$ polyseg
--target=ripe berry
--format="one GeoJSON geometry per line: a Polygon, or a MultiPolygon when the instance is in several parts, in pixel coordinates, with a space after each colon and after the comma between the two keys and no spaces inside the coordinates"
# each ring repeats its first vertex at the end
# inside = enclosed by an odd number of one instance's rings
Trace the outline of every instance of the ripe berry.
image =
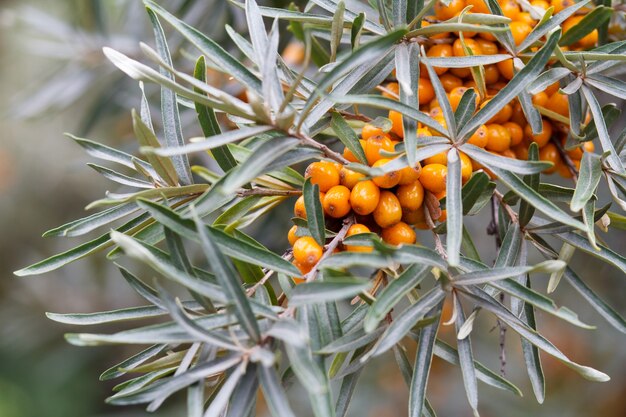
{"type": "Polygon", "coordinates": [[[532,30],[532,26],[526,22],[518,21],[514,21],[509,23],[509,27],[513,36],[514,41],[516,45],[520,45],[524,41],[528,35],[532,30]]]}
{"type": "Polygon", "coordinates": [[[399,186],[396,192],[397,197],[401,207],[406,210],[410,211],[414,211],[421,207],[423,203],[424,195],[424,188],[419,180],[409,184],[399,186]]]}
{"type": "Polygon", "coordinates": [[[442,191],[446,189],[447,166],[440,164],[430,164],[423,167],[419,180],[423,187],[427,190],[433,193],[437,193],[442,191]]]}
{"type": "Polygon", "coordinates": [[[546,145],[549,141],[552,135],[553,130],[551,123],[544,119],[542,121],[543,128],[541,133],[534,135],[532,132],[531,126],[527,125],[524,130],[525,137],[537,143],[540,148],[546,145]]]}
{"type": "Polygon", "coordinates": [[[383,150],[389,152],[393,152],[393,145],[391,141],[388,136],[384,135],[380,135],[368,138],[365,144],[364,150],[369,165],[373,165],[377,161],[383,158],[379,151],[383,150]]]}
{"type": "Polygon", "coordinates": [[[402,114],[398,112],[391,110],[389,112],[389,119],[391,120],[392,124],[391,132],[397,135],[398,137],[403,138],[404,136],[403,121],[402,114]]]}
{"type": "MultiPolygon", "coordinates": [[[[453,50],[451,44],[434,44],[427,52],[427,57],[433,57],[437,58],[442,57],[449,57],[453,56],[453,50]]],[[[448,71],[448,68],[440,67],[432,67],[437,75],[441,75],[448,71]]],[[[423,65],[420,69],[424,74],[428,74],[427,70],[423,65]]]]}
{"type": "Polygon", "coordinates": [[[339,171],[333,163],[322,161],[318,162],[314,162],[308,166],[305,172],[305,177],[310,178],[312,184],[317,184],[321,192],[326,192],[332,187],[339,184],[339,171]]]}
{"type": "Polygon", "coordinates": [[[411,244],[415,243],[416,239],[416,235],[414,230],[407,224],[401,221],[388,228],[383,228],[381,235],[384,241],[392,245],[411,244]]]}
{"type": "Polygon", "coordinates": [[[420,105],[424,104],[429,103],[435,98],[435,94],[434,89],[430,80],[420,77],[418,83],[418,97],[420,105]]]}
{"type": "MultiPolygon", "coordinates": [[[[357,223],[350,226],[345,236],[348,237],[359,234],[365,233],[369,233],[370,229],[366,226],[362,224],[357,223]]],[[[370,252],[374,249],[370,246],[346,245],[345,248],[346,250],[354,252],[370,252]]]]}
{"type": "Polygon", "coordinates": [[[338,185],[331,188],[325,195],[322,204],[325,213],[329,216],[335,218],[341,218],[348,214],[351,210],[350,199],[351,191],[346,187],[342,185],[338,185]]]}
{"type": "Polygon", "coordinates": [[[448,73],[444,74],[440,76],[440,81],[442,85],[446,92],[451,92],[454,88],[459,87],[461,87],[463,84],[462,80],[458,77],[454,76],[455,75],[448,73]]]}
{"type": "Polygon", "coordinates": [[[558,149],[554,143],[549,143],[541,148],[539,152],[539,159],[542,161],[553,162],[554,166],[543,171],[547,174],[552,173],[556,171],[559,164],[562,163],[560,155],[558,149]]]}
{"type": "Polygon", "coordinates": [[[357,214],[364,215],[372,213],[375,209],[379,202],[380,196],[380,191],[373,181],[369,180],[361,181],[354,186],[351,192],[350,199],[350,204],[352,208],[357,214]]]}
{"type": "Polygon", "coordinates": [[[355,185],[365,177],[365,175],[349,169],[344,166],[340,171],[339,176],[340,174],[340,184],[348,188],[348,189],[352,189],[355,185]]]}
{"type": "Polygon", "coordinates": [[[568,96],[564,94],[562,94],[557,91],[549,97],[548,101],[545,107],[550,110],[559,114],[565,117],[569,117],[569,113],[568,96]]]}
{"type": "Polygon", "coordinates": [[[293,246],[298,238],[300,237],[296,236],[297,226],[296,227],[295,225],[291,227],[288,233],[288,240],[291,246],[292,245],[293,246]]]}
{"type": "MultiPolygon", "coordinates": [[[[294,206],[294,213],[295,217],[299,217],[305,219],[307,218],[305,204],[304,200],[304,196],[300,196],[297,200],[294,206]]],[[[320,202],[324,200],[325,193],[321,192],[320,192],[319,196],[320,198],[320,202]]]]}
{"type": "Polygon", "coordinates": [[[366,140],[370,138],[371,137],[381,135],[385,135],[385,132],[380,128],[368,123],[366,123],[362,128],[361,135],[364,140],[366,140]]]}
{"type": "Polygon", "coordinates": [[[399,222],[402,216],[402,209],[396,195],[389,191],[384,190],[380,192],[380,196],[378,204],[373,212],[373,216],[376,223],[383,228],[389,227],[399,222]]]}
{"type": "Polygon", "coordinates": [[[421,173],[421,166],[418,161],[415,168],[408,166],[400,170],[400,181],[397,183],[400,185],[404,185],[412,183],[418,180],[421,173]]]}
{"type": "Polygon", "coordinates": [[[496,65],[502,76],[508,80],[510,80],[513,78],[514,74],[513,59],[507,59],[496,63],[496,65]]]}
{"type": "Polygon", "coordinates": [[[503,151],[509,148],[511,144],[511,138],[508,130],[501,125],[497,124],[487,124],[488,134],[488,139],[486,147],[487,150],[496,151],[503,151]]]}
{"type": "Polygon", "coordinates": [[[488,130],[486,125],[481,125],[472,135],[468,140],[468,143],[478,147],[485,148],[487,144],[488,140],[488,130]]]}
{"type": "MultiPolygon", "coordinates": [[[[343,157],[349,161],[352,162],[359,162],[358,158],[346,147],[343,152],[343,157]]],[[[363,148],[364,150],[366,141],[362,139],[359,140],[362,149],[363,148]]]]}
{"type": "Polygon", "coordinates": [[[522,127],[516,123],[512,122],[503,123],[503,127],[508,131],[511,138],[511,146],[515,146],[521,143],[523,139],[524,133],[522,127]]]}
{"type": "Polygon", "coordinates": [[[293,248],[293,255],[296,261],[301,265],[305,267],[309,267],[315,265],[320,259],[323,253],[323,249],[315,240],[315,239],[309,236],[304,236],[295,241],[293,248]]]}
{"type": "Polygon", "coordinates": [[[435,16],[440,20],[447,20],[452,18],[456,16],[464,9],[465,5],[465,0],[452,0],[447,6],[443,3],[439,1],[435,3],[435,16]]]}
{"type": "MultiPolygon", "coordinates": [[[[399,183],[401,176],[400,171],[394,171],[383,174],[384,175],[373,178],[373,182],[380,188],[391,188],[395,186],[399,183]]],[[[388,159],[380,159],[373,164],[373,167],[381,167],[391,161],[388,159]]]]}
{"type": "Polygon", "coordinates": [[[459,155],[461,164],[461,172],[462,182],[464,183],[468,181],[471,177],[473,172],[472,167],[471,159],[465,154],[459,151],[459,155]]]}

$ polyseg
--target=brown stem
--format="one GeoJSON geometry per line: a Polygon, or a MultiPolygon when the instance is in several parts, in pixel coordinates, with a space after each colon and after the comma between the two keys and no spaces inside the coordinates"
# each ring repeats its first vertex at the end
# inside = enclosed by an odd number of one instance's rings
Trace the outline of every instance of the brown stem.
{"type": "Polygon", "coordinates": [[[440,255],[443,259],[447,259],[447,253],[443,245],[440,237],[434,230],[435,226],[434,222],[432,218],[431,210],[433,207],[431,195],[438,202],[432,193],[428,192],[426,196],[427,202],[424,212],[425,212],[425,221],[427,225],[432,232],[435,243],[435,249],[440,255]]]}
{"type": "Polygon", "coordinates": [[[320,150],[325,156],[338,162],[345,165],[350,162],[340,154],[332,150],[327,146],[323,144],[318,142],[311,138],[301,133],[291,132],[291,134],[299,139],[304,144],[320,150]]]}
{"type": "Polygon", "coordinates": [[[254,195],[271,196],[298,196],[302,194],[302,190],[279,190],[264,188],[254,188],[250,189],[242,189],[237,192],[237,196],[242,197],[254,195]]]}
{"type": "Polygon", "coordinates": [[[505,211],[510,219],[513,223],[518,223],[519,219],[517,214],[504,200],[504,196],[498,191],[494,189],[493,195],[498,199],[499,203],[505,210],[505,211]]]}
{"type": "Polygon", "coordinates": [[[556,147],[559,153],[562,160],[564,161],[574,180],[577,181],[578,177],[578,171],[571,158],[567,153],[562,145],[559,140],[552,140],[556,147]]]}
{"type": "MultiPolygon", "coordinates": [[[[265,284],[270,277],[272,276],[275,271],[273,270],[267,270],[264,276],[251,287],[246,291],[246,295],[249,297],[253,295],[260,286],[265,284]]],[[[286,260],[290,260],[292,257],[292,251],[291,249],[287,251],[281,256],[281,257],[286,260]]]]}
{"type": "Polygon", "coordinates": [[[369,117],[365,115],[360,114],[356,114],[344,111],[338,111],[338,113],[342,116],[347,119],[353,120],[357,120],[362,121],[367,123],[372,121],[372,118],[369,117]]]}

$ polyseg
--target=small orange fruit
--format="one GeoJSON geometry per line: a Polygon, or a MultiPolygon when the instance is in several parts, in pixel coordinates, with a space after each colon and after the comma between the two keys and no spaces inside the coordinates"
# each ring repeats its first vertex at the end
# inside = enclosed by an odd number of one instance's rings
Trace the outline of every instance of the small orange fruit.
{"type": "Polygon", "coordinates": [[[437,193],[442,191],[446,189],[447,166],[440,164],[430,164],[424,166],[421,173],[419,180],[423,187],[427,190],[433,193],[437,193]]]}
{"type": "Polygon", "coordinates": [[[351,191],[346,187],[342,185],[337,185],[328,190],[325,195],[322,204],[325,213],[329,216],[335,218],[341,218],[348,214],[351,210],[350,199],[351,191]]]}
{"type": "Polygon", "coordinates": [[[488,130],[486,125],[481,125],[472,135],[467,142],[473,145],[478,147],[485,148],[488,142],[488,130]]]}
{"type": "MultiPolygon", "coordinates": [[[[358,158],[346,147],[343,151],[343,157],[349,161],[352,162],[359,162],[358,158]]],[[[362,139],[359,140],[362,150],[363,148],[364,150],[366,141],[362,139]]]]}
{"type": "Polygon", "coordinates": [[[392,226],[400,221],[402,216],[402,209],[396,195],[389,191],[385,190],[380,192],[380,198],[378,204],[373,212],[373,216],[375,221],[380,227],[384,228],[392,226]]]}
{"type": "Polygon", "coordinates": [[[420,77],[418,83],[418,99],[420,105],[424,104],[429,103],[435,98],[435,94],[434,89],[430,80],[420,77]]]}
{"type": "MultiPolygon", "coordinates": [[[[394,171],[383,174],[384,175],[373,178],[374,183],[381,188],[391,188],[397,185],[401,178],[401,175],[399,171],[394,171]]],[[[374,163],[372,167],[380,167],[386,164],[391,161],[388,159],[380,159],[374,163]]]]}
{"type": "Polygon", "coordinates": [[[378,135],[368,138],[366,141],[364,149],[367,161],[369,165],[373,165],[377,161],[383,158],[379,151],[383,150],[388,152],[392,152],[394,150],[393,145],[390,139],[387,135],[378,135]]]}
{"type": "Polygon", "coordinates": [[[399,186],[396,192],[397,197],[401,207],[407,211],[414,211],[421,207],[423,203],[424,195],[424,188],[419,180],[409,184],[399,186]]]}
{"type": "MultiPolygon", "coordinates": [[[[345,236],[348,237],[359,234],[365,233],[369,233],[370,229],[366,226],[362,224],[357,223],[350,226],[345,236]]],[[[370,246],[345,245],[346,250],[354,252],[370,252],[374,249],[370,246]]]]}
{"type": "Polygon", "coordinates": [[[309,236],[304,236],[296,240],[293,247],[293,255],[296,261],[301,265],[305,267],[309,267],[315,265],[320,259],[323,253],[323,249],[315,240],[315,239],[309,236]]]}
{"type": "Polygon", "coordinates": [[[389,112],[389,119],[391,120],[392,124],[391,132],[395,134],[399,137],[402,138],[404,137],[403,118],[402,114],[398,112],[391,110],[389,112]]]}
{"type": "Polygon", "coordinates": [[[568,96],[557,91],[549,97],[548,101],[545,107],[550,110],[559,114],[565,117],[569,117],[569,113],[568,96]]]}
{"type": "Polygon", "coordinates": [[[556,171],[559,163],[561,163],[561,158],[558,149],[554,143],[549,143],[540,149],[539,154],[539,159],[542,161],[553,162],[554,166],[543,171],[547,174],[552,173],[556,171]]]}
{"type": "Polygon", "coordinates": [[[421,166],[418,161],[414,168],[408,166],[400,170],[400,181],[397,183],[400,185],[404,185],[412,183],[418,180],[421,173],[421,166]]]}
{"type": "Polygon", "coordinates": [[[449,73],[444,74],[440,76],[440,81],[445,91],[449,93],[449,92],[453,90],[454,88],[463,86],[463,83],[461,79],[449,73]]]}
{"type": "Polygon", "coordinates": [[[534,135],[532,132],[531,126],[527,125],[524,130],[525,137],[537,143],[540,148],[541,148],[547,145],[552,135],[553,130],[551,123],[544,119],[542,121],[543,128],[541,133],[534,135]]]}
{"type": "MultiPolygon", "coordinates": [[[[435,58],[444,57],[449,57],[453,56],[453,47],[449,44],[434,44],[427,52],[427,57],[437,57],[435,58]]],[[[433,67],[433,69],[437,75],[441,75],[447,72],[449,68],[441,67],[433,67]]],[[[428,73],[426,68],[423,65],[420,69],[420,71],[426,74],[428,73]]]]}
{"type": "Polygon", "coordinates": [[[459,152],[459,156],[461,164],[461,172],[462,182],[465,183],[471,178],[473,170],[472,171],[472,166],[471,159],[465,154],[461,152],[459,152]]]}
{"type": "Polygon", "coordinates": [[[388,228],[383,228],[381,235],[383,240],[389,244],[397,246],[403,244],[411,244],[415,243],[416,239],[416,235],[414,230],[407,224],[401,221],[388,228]]]}
{"type": "Polygon", "coordinates": [[[385,135],[385,132],[380,128],[368,123],[366,123],[362,128],[361,135],[364,140],[366,140],[374,136],[385,135]]]}
{"type": "Polygon", "coordinates": [[[465,7],[465,0],[452,0],[447,6],[443,3],[439,1],[436,2],[434,8],[435,12],[435,16],[440,20],[447,20],[452,18],[458,15],[465,7]]]}
{"type": "Polygon", "coordinates": [[[298,238],[299,238],[296,234],[297,230],[297,226],[295,225],[293,225],[290,229],[288,233],[288,240],[291,246],[292,245],[293,246],[298,238]]]}
{"type": "Polygon", "coordinates": [[[380,189],[372,180],[365,180],[357,183],[352,189],[350,197],[350,204],[352,208],[357,214],[364,215],[372,213],[375,209],[379,202],[380,196],[380,189]]]}
{"type": "Polygon", "coordinates": [[[312,184],[317,184],[321,192],[326,192],[332,187],[339,184],[339,172],[333,163],[322,161],[310,163],[305,172],[305,178],[310,178],[312,184]]]}
{"type": "Polygon", "coordinates": [[[487,124],[488,134],[488,141],[486,147],[487,150],[499,152],[503,151],[507,149],[511,146],[511,137],[507,129],[501,125],[497,124],[487,124]]]}
{"type": "Polygon", "coordinates": [[[340,184],[348,188],[348,189],[352,189],[355,185],[365,177],[365,175],[349,169],[344,166],[340,171],[339,176],[340,174],[340,184]]]}
{"type": "Polygon", "coordinates": [[[511,138],[511,146],[516,146],[522,142],[524,136],[524,132],[521,126],[516,123],[512,122],[507,122],[502,125],[508,131],[511,138]]]}

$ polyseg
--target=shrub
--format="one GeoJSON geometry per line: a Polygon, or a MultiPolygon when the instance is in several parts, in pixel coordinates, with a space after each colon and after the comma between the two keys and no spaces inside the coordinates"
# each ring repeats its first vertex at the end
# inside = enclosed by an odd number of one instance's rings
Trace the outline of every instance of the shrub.
{"type": "Polygon", "coordinates": [[[170,321],[109,334],[68,334],[68,342],[78,345],[133,344],[150,346],[101,374],[111,380],[141,369],[141,375],[123,382],[109,401],[118,405],[146,403],[152,411],[174,392],[187,389],[189,416],[253,416],[259,388],[274,416],[294,416],[285,390],[296,379],[307,392],[315,416],[345,416],[361,370],[379,356],[391,350],[410,391],[409,416],[435,415],[425,395],[433,355],[459,366],[470,407],[478,415],[477,380],[517,395],[522,393],[512,382],[474,360],[471,338],[476,317],[483,311],[494,316],[503,333],[507,327],[519,335],[525,365],[537,401],[544,401],[544,379],[539,352],[547,353],[591,381],[608,381],[607,374],[572,361],[536,329],[535,309],[588,329],[573,311],[560,306],[550,297],[562,279],[575,288],[598,313],[622,333],[626,322],[567,265],[577,251],[588,253],[626,273],[626,259],[603,244],[595,229],[624,228],[626,218],[600,203],[599,185],[604,182],[618,210],[625,210],[624,131],[614,137],[608,132],[620,113],[616,104],[600,105],[597,90],[624,100],[625,83],[613,77],[625,56],[626,42],[613,39],[608,29],[614,10],[600,3],[490,0],[394,1],[353,9],[342,1],[312,0],[310,9],[259,7],[254,0],[232,3],[244,10],[250,39],[226,27],[235,47],[230,52],[152,1],[144,1],[156,38],[156,50],[142,44],[142,50],[158,70],[107,47],[104,52],[114,65],[141,83],[141,108],[131,114],[140,157],[89,140],[73,137],[91,156],[126,167],[121,172],[102,167],[97,170],[109,179],[133,190],[93,202],[100,212],[48,231],[45,236],[79,236],[125,219],[125,223],[75,248],[16,272],[20,276],[44,273],[108,248],[110,259],[134,259],[157,273],[143,279],[119,265],[120,273],[149,306],[86,314],[49,314],[52,320],[79,325],[108,323],[169,315],[170,321]],[[264,218],[279,205],[296,197],[292,227],[283,231],[293,248],[275,254],[243,231],[262,221],[284,224],[276,216],[264,218]],[[192,75],[174,68],[161,22],[165,22],[201,52],[192,75]],[[493,265],[478,252],[466,225],[484,211],[492,211],[487,233],[494,235],[499,252],[493,265]],[[161,85],[162,132],[157,137],[142,83],[161,85]],[[179,109],[194,108],[204,137],[185,140],[179,109]],[[231,74],[240,91],[206,84],[207,70],[231,74]],[[456,347],[437,338],[439,326],[455,324],[456,347]],[[207,151],[215,163],[190,166],[190,158],[207,151]],[[176,298],[163,283],[176,282],[189,296],[176,298]],[[405,346],[418,342],[415,359],[410,361],[405,346]],[[546,293],[539,291],[541,274],[549,274],[546,293]],[[441,318],[444,301],[452,308],[451,317],[441,318]],[[417,237],[432,238],[432,245],[416,244],[417,237]],[[279,56],[278,47],[286,38],[293,39],[279,56]],[[531,254],[546,257],[543,262],[531,263],[531,254]],[[559,185],[558,176],[569,179],[571,186],[559,185]],[[341,382],[338,392],[331,389],[330,380],[341,382]],[[273,21],[269,33],[264,18],[273,21]]]}

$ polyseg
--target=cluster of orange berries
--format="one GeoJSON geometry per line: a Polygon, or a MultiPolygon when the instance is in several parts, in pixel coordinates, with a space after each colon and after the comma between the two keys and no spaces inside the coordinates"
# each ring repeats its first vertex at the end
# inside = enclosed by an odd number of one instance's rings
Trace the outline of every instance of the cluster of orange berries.
{"type": "MultiPolygon", "coordinates": [[[[428,229],[424,207],[425,193],[430,193],[440,200],[446,196],[447,156],[445,152],[423,160],[414,167],[408,167],[371,179],[338,163],[326,161],[313,162],[306,170],[305,176],[319,186],[321,204],[327,218],[341,219],[353,213],[357,222],[348,229],[347,236],[370,232],[378,233],[386,243],[395,245],[416,243],[416,235],[413,228],[428,229]]],[[[527,160],[529,146],[533,141],[540,147],[539,158],[554,164],[546,173],[556,172],[565,177],[571,177],[571,172],[555,142],[565,143],[568,127],[560,122],[543,118],[543,132],[534,135],[520,104],[516,99],[502,107],[498,113],[473,133],[468,143],[505,157],[527,160]]],[[[362,129],[360,142],[369,166],[379,167],[389,162],[395,147],[404,137],[402,114],[389,110],[390,129],[386,130],[372,124],[365,124],[362,129]]],[[[432,35],[430,46],[426,51],[427,57],[442,57],[465,56],[468,47],[474,55],[491,55],[505,52],[501,50],[492,34],[463,32],[463,41],[456,32],[432,35]]],[[[452,109],[456,110],[464,93],[470,88],[477,90],[470,68],[452,68],[434,67],[435,71],[448,96],[452,109]]],[[[310,236],[297,236],[297,226],[293,226],[289,232],[289,242],[293,246],[294,264],[305,274],[321,259],[324,249],[310,236]]],[[[514,77],[513,59],[509,59],[495,64],[483,66],[487,96],[481,99],[477,93],[477,107],[483,106],[514,77]]],[[[509,25],[516,44],[520,44],[537,23],[515,0],[504,0],[499,2],[504,15],[512,20],[509,25]]],[[[445,128],[446,123],[426,68],[422,67],[418,86],[419,109],[429,115],[445,128]]],[[[425,17],[423,25],[454,18],[467,6],[473,6],[470,12],[491,13],[483,0],[453,0],[447,7],[438,1],[434,6],[435,15],[425,17]]],[[[532,97],[533,104],[565,118],[569,118],[568,96],[560,93],[558,82],[532,97]]],[[[460,151],[462,181],[467,183],[474,171],[483,170],[494,178],[493,173],[460,151]]],[[[530,4],[545,10],[552,5],[555,14],[573,4],[573,0],[534,0],[530,4]]],[[[585,142],[584,146],[566,152],[574,165],[579,166],[584,151],[593,152],[593,142],[585,142]]],[[[399,93],[398,82],[391,82],[379,88],[384,96],[397,100],[399,93]]],[[[597,43],[597,30],[575,43],[574,48],[591,48],[597,43]]],[[[295,204],[294,213],[296,217],[307,218],[302,195],[295,204]]],[[[565,32],[582,19],[582,15],[574,15],[565,21],[562,26],[565,32]]],[[[416,135],[424,138],[437,134],[419,123],[416,135]]],[[[351,251],[370,251],[371,246],[347,246],[339,248],[351,251]]],[[[342,154],[350,162],[360,162],[347,147],[342,154]]],[[[446,218],[446,210],[440,210],[441,216],[431,220],[443,222],[446,218]]]]}

